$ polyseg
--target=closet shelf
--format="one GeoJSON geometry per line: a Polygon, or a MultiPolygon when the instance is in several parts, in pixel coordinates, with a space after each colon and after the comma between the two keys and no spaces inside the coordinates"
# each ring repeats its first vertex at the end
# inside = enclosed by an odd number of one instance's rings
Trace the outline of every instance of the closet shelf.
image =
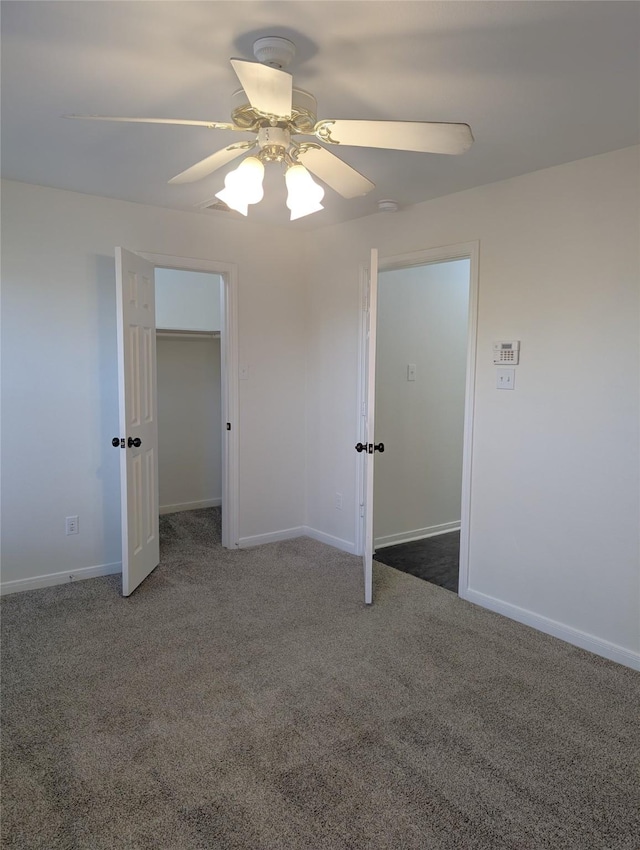
{"type": "Polygon", "coordinates": [[[191,330],[156,328],[156,335],[161,337],[194,338],[220,338],[220,331],[191,330]]]}

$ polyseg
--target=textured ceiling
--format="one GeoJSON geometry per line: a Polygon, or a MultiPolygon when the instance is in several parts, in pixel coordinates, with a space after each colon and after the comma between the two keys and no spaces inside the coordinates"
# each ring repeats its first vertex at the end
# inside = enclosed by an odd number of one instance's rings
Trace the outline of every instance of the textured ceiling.
{"type": "MultiPolygon", "coordinates": [[[[200,2],[136,2],[17,2],[1,6],[2,58],[2,177],[154,205],[194,210],[221,189],[228,167],[194,184],[168,186],[166,180],[239,136],[203,128],[69,121],[60,116],[71,113],[228,120],[231,94],[239,86],[228,57],[253,59],[252,42],[261,35],[283,35],[295,42],[298,51],[290,68],[296,86],[310,91],[318,98],[318,118],[426,120],[470,123],[476,140],[470,151],[458,157],[345,147],[339,155],[377,185],[365,198],[346,201],[328,188],[323,211],[289,225],[281,167],[268,165],[264,201],[250,210],[249,217],[297,228],[318,227],[375,213],[378,199],[393,198],[402,206],[637,143],[640,135],[640,4],[635,2],[398,2],[373,1],[200,2]]],[[[206,211],[204,216],[238,215],[206,211]]]]}

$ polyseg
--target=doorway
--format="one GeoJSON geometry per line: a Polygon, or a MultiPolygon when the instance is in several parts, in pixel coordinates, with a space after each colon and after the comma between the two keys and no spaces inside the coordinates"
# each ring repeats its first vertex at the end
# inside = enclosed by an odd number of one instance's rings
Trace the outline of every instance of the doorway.
{"type": "MultiPolygon", "coordinates": [[[[372,564],[374,548],[374,537],[378,536],[378,546],[399,541],[392,536],[397,533],[403,541],[408,535],[424,539],[434,539],[459,525],[459,560],[458,595],[467,599],[469,580],[471,477],[477,324],[479,242],[469,242],[379,259],[377,249],[371,249],[369,266],[361,266],[361,287],[362,307],[360,331],[358,409],[358,442],[354,448],[364,460],[357,464],[357,482],[358,516],[356,524],[357,551],[363,556],[365,604],[374,601],[372,564]],[[459,490],[459,517],[427,519],[405,524],[397,531],[374,530],[375,498],[375,468],[382,453],[390,464],[398,456],[399,466],[416,463],[416,446],[411,443],[410,435],[395,432],[391,445],[376,421],[377,347],[379,273],[448,263],[464,259],[468,264],[467,288],[466,363],[464,382],[464,407],[462,431],[462,463],[459,490]],[[406,442],[405,460],[397,447],[406,442]]],[[[417,384],[419,373],[417,359],[405,352],[401,366],[404,391],[409,391],[404,382],[417,384]]],[[[406,333],[403,326],[397,333],[395,343],[406,333]]],[[[406,426],[405,420],[398,415],[398,426],[406,426]]],[[[404,487],[401,476],[396,492],[404,487]]],[[[446,370],[441,369],[435,376],[445,375],[446,370]]]]}
{"type": "MultiPolygon", "coordinates": [[[[223,548],[238,548],[239,530],[239,473],[238,412],[238,281],[236,265],[223,262],[152,253],[140,252],[140,256],[152,263],[155,269],[160,272],[160,277],[174,273],[182,275],[194,274],[201,282],[201,286],[211,286],[211,279],[216,281],[216,293],[209,292],[211,307],[204,309],[213,311],[215,325],[219,325],[218,336],[220,371],[220,410],[221,448],[220,462],[222,519],[221,540],[223,548]]],[[[180,312],[183,308],[174,304],[172,308],[183,324],[186,318],[180,312]]]]}
{"type": "Polygon", "coordinates": [[[221,352],[220,347],[222,277],[214,274],[155,267],[156,349],[157,366],[158,462],[159,511],[160,515],[222,506],[222,468],[221,352]]]}
{"type": "Polygon", "coordinates": [[[376,433],[383,438],[388,451],[375,455],[374,499],[374,546],[376,560],[457,593],[459,582],[459,565],[463,443],[469,303],[470,259],[463,258],[380,271],[378,278],[375,411],[376,433]]]}

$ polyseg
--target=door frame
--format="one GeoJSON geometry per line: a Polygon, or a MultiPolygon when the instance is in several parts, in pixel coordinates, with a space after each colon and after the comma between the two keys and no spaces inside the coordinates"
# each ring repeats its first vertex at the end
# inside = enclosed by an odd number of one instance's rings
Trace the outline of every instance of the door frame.
{"type": "Polygon", "coordinates": [[[222,451],[222,521],[221,538],[222,546],[229,549],[239,548],[239,441],[238,360],[238,274],[236,265],[217,261],[182,257],[140,251],[136,253],[153,263],[157,267],[216,274],[222,278],[221,329],[220,339],[221,353],[221,397],[223,442],[222,451]],[[227,422],[232,427],[227,431],[227,422]]]}
{"type": "MultiPolygon", "coordinates": [[[[378,272],[407,268],[460,259],[469,259],[470,265],[468,330],[467,335],[467,358],[465,388],[461,507],[460,561],[458,595],[462,598],[467,598],[469,578],[472,462],[476,375],[479,277],[479,241],[473,241],[378,258],[378,272]]],[[[361,431],[361,418],[365,413],[367,377],[365,373],[367,345],[366,311],[368,290],[368,267],[360,265],[360,328],[359,333],[357,434],[361,431]]],[[[356,465],[356,552],[361,555],[364,551],[364,471],[361,463],[356,465]]]]}

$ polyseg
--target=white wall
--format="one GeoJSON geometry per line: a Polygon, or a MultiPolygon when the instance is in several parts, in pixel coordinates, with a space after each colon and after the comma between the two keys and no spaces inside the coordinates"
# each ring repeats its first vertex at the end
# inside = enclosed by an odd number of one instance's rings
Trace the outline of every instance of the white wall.
{"type": "Polygon", "coordinates": [[[380,214],[319,232],[310,245],[307,261],[313,272],[308,289],[309,326],[307,427],[308,525],[353,546],[356,525],[357,401],[357,348],[359,321],[359,264],[368,262],[369,247],[378,246],[382,259],[418,250],[480,240],[480,264],[475,423],[473,446],[469,598],[618,660],[638,664],[640,651],[638,393],[639,168],[638,149],[632,147],[439,199],[393,214],[380,214]],[[515,392],[496,391],[491,342],[505,338],[523,341],[515,392]],[[344,494],[344,510],[334,510],[334,492],[344,494]]]}
{"type": "Polygon", "coordinates": [[[464,259],[380,272],[378,280],[378,304],[375,420],[376,440],[385,442],[385,452],[375,456],[374,534],[376,546],[392,544],[453,528],[460,523],[463,435],[468,319],[470,261],[464,259]],[[416,367],[414,381],[408,381],[407,366],[411,363],[416,367]]]}
{"type": "Polygon", "coordinates": [[[239,357],[251,374],[239,387],[240,493],[240,538],[301,526],[304,521],[304,411],[306,315],[297,261],[288,232],[215,216],[156,208],[7,181],[2,183],[2,425],[2,577],[4,590],[43,582],[42,576],[118,569],[121,556],[119,505],[119,457],[110,440],[118,433],[115,318],[114,245],[134,250],[237,264],[239,283],[239,357]],[[65,537],[64,517],[79,514],[80,534],[65,537]]]}
{"type": "Polygon", "coordinates": [[[480,240],[480,273],[477,383],[473,448],[469,598],[626,663],[638,664],[640,647],[638,393],[639,163],[637,147],[572,163],[422,204],[394,215],[382,214],[290,239],[288,232],[204,215],[148,207],[11,182],[2,186],[2,393],[2,525],[3,581],[28,586],[31,577],[118,565],[120,544],[117,452],[109,443],[117,431],[115,312],[113,247],[238,263],[241,364],[249,367],[249,379],[240,382],[240,536],[246,540],[306,526],[323,538],[353,550],[356,530],[357,384],[360,264],[368,262],[369,247],[379,246],[382,258],[433,247],[480,240]],[[516,391],[496,391],[490,345],[501,338],[523,341],[516,391]],[[81,534],[65,538],[64,516],[79,513],[81,534]],[[343,510],[335,510],[335,492],[343,493],[343,510]]]}
{"type": "Polygon", "coordinates": [[[221,327],[221,275],[188,271],[179,269],[158,267],[155,271],[155,294],[156,328],[204,331],[219,331],[221,327]]]}
{"type": "Polygon", "coordinates": [[[220,338],[168,336],[157,334],[158,436],[159,442],[158,465],[160,513],[201,508],[221,504],[222,488],[221,453],[222,438],[221,405],[220,338]]]}

